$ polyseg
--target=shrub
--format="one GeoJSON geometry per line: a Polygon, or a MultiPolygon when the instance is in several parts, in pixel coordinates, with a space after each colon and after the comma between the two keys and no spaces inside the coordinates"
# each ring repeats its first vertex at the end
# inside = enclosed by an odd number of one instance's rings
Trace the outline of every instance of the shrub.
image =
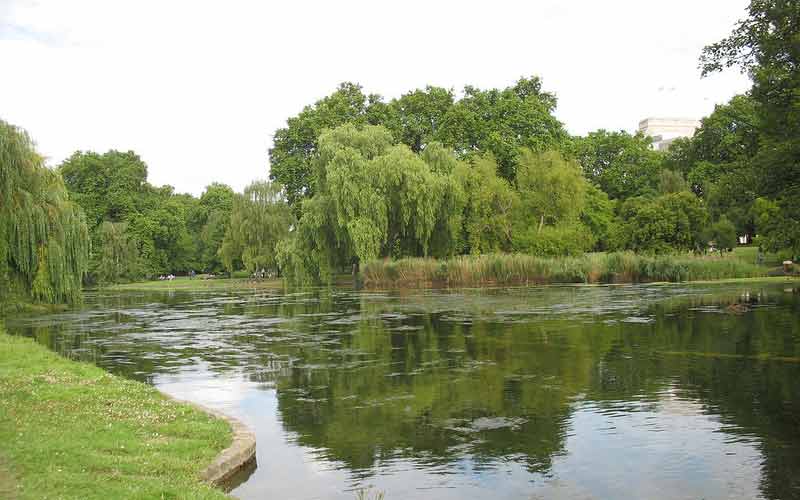
{"type": "Polygon", "coordinates": [[[516,251],[532,255],[553,257],[564,256],[578,256],[589,250],[595,245],[596,241],[587,227],[582,224],[574,224],[566,226],[544,226],[540,231],[535,227],[531,227],[524,231],[515,234],[513,238],[513,246],[516,251]]]}

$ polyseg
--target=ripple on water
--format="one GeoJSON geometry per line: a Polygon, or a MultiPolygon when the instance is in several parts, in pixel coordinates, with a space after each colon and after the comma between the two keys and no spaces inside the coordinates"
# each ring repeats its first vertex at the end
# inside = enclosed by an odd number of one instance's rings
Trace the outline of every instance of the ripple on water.
{"type": "Polygon", "coordinates": [[[393,498],[459,499],[464,498],[790,498],[800,487],[791,472],[800,468],[800,448],[785,421],[773,415],[792,415],[800,405],[796,363],[770,361],[770,357],[790,359],[797,344],[797,295],[733,286],[642,285],[607,287],[559,287],[420,291],[407,294],[318,290],[285,295],[280,292],[257,294],[89,294],[84,311],[9,320],[9,330],[35,337],[61,351],[95,361],[115,372],[181,391],[211,405],[220,404],[257,430],[261,467],[233,493],[239,498],[353,498],[349,488],[371,487],[393,498]],[[743,297],[758,297],[758,305],[739,317],[718,312],[743,297]]]}

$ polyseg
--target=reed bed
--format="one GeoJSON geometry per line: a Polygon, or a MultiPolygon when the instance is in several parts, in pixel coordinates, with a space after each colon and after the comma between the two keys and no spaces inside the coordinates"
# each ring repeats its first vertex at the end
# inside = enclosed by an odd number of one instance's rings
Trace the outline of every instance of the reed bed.
{"type": "Polygon", "coordinates": [[[468,286],[494,284],[610,283],[671,282],[696,281],[758,277],[767,276],[771,269],[730,257],[677,255],[665,256],[653,256],[639,255],[629,252],[618,252],[605,254],[589,254],[579,257],[547,258],[521,254],[495,254],[476,256],[460,256],[445,260],[438,260],[430,258],[407,258],[396,260],[385,259],[368,262],[362,269],[362,276],[365,286],[372,287],[468,286]]]}

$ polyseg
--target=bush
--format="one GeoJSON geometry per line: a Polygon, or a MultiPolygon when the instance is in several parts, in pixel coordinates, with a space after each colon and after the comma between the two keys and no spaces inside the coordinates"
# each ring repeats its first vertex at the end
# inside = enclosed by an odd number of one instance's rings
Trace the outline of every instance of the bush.
{"type": "Polygon", "coordinates": [[[710,228],[706,239],[714,244],[717,249],[721,252],[726,249],[733,249],[737,244],[737,235],[735,226],[727,217],[723,216],[717,221],[710,228]]]}
{"type": "Polygon", "coordinates": [[[567,226],[543,226],[540,232],[536,227],[530,227],[525,231],[514,234],[513,245],[516,251],[532,255],[552,257],[565,256],[579,256],[589,250],[595,245],[596,241],[587,227],[582,224],[576,224],[567,226]]]}

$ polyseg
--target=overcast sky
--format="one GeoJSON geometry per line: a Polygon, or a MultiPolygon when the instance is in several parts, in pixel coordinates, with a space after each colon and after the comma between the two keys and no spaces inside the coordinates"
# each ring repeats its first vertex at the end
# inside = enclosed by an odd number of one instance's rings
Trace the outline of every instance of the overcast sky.
{"type": "Polygon", "coordinates": [[[429,84],[461,90],[466,83],[484,88],[509,86],[522,75],[540,75],[546,89],[558,95],[558,117],[574,135],[601,128],[634,131],[640,119],[649,116],[702,117],[735,94],[750,88],[747,78],[733,71],[700,80],[696,62],[702,47],[725,36],[744,13],[747,0],[661,0],[415,1],[320,1],[32,0],[0,0],[0,118],[27,129],[53,166],[76,150],[135,150],[148,164],[151,183],[174,185],[178,191],[198,194],[212,181],[226,182],[239,191],[252,179],[266,177],[272,134],[292,115],[332,91],[342,80],[359,82],[366,92],[392,97],[429,84]]]}

